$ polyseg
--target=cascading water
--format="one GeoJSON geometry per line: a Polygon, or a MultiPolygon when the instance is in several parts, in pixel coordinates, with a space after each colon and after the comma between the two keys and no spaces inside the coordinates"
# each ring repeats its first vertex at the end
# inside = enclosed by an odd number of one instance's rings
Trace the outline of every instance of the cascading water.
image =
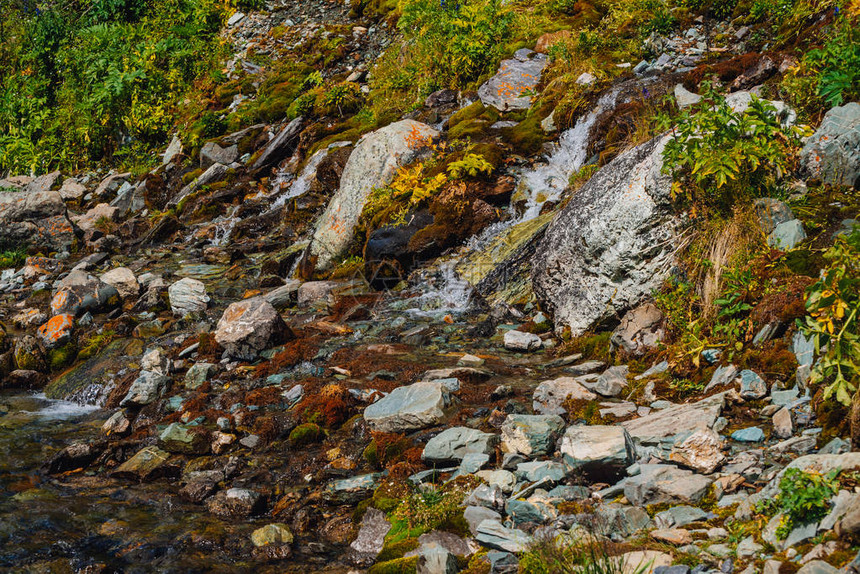
{"type": "Polygon", "coordinates": [[[211,244],[218,247],[226,245],[228,243],[233,230],[237,224],[241,221],[241,218],[236,216],[237,211],[241,206],[237,205],[232,207],[228,215],[220,218],[215,221],[214,234],[211,244]]]}

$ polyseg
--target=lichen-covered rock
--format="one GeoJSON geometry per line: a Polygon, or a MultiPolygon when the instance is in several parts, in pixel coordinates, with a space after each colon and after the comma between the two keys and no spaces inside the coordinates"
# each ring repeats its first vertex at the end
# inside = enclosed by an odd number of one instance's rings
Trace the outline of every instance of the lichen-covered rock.
{"type": "Polygon", "coordinates": [[[425,150],[432,139],[438,136],[438,131],[425,124],[411,120],[403,120],[388,125],[363,137],[352,152],[341,177],[340,186],[318,223],[311,243],[306,254],[306,259],[310,266],[320,270],[330,269],[335,259],[342,254],[352,240],[357,223],[372,190],[390,182],[400,167],[412,162],[425,150]]]}
{"type": "Polygon", "coordinates": [[[119,294],[116,288],[81,270],[74,270],[60,282],[51,302],[51,311],[53,315],[70,314],[76,316],[81,315],[87,312],[94,313],[106,312],[117,307],[121,302],[119,294]]]}
{"type": "Polygon", "coordinates": [[[133,382],[128,392],[121,402],[119,406],[144,406],[149,404],[160,398],[164,393],[170,382],[170,378],[158,373],[143,370],[133,382]]]}
{"type": "Polygon", "coordinates": [[[422,453],[422,458],[430,464],[439,463],[445,464],[462,460],[465,455],[471,453],[492,454],[499,436],[465,427],[453,427],[442,432],[428,441],[422,453]]]}
{"type": "Polygon", "coordinates": [[[51,251],[57,251],[70,248],[76,239],[74,226],[68,218],[65,204],[59,193],[47,190],[23,189],[19,191],[8,191],[0,190],[0,243],[11,246],[28,245],[51,251]]]}
{"type": "Polygon", "coordinates": [[[253,360],[262,351],[268,347],[293,337],[292,332],[272,305],[262,297],[256,297],[236,302],[227,307],[218,323],[215,335],[216,342],[224,348],[228,356],[244,360],[253,360]]]}
{"type": "Polygon", "coordinates": [[[711,474],[725,462],[726,458],[722,451],[723,442],[719,435],[710,428],[706,428],[697,431],[673,447],[668,459],[705,474],[711,474]]]}
{"type": "Polygon", "coordinates": [[[568,411],[562,405],[569,400],[584,400],[589,401],[597,399],[597,395],[586,389],[575,377],[561,377],[554,380],[542,381],[535,390],[533,397],[533,408],[535,412],[540,414],[563,415],[568,411]]]}
{"type": "Polygon", "coordinates": [[[492,106],[500,111],[523,110],[531,107],[531,93],[539,82],[543,71],[549,61],[545,55],[525,50],[519,50],[513,59],[503,60],[496,75],[479,87],[478,94],[483,104],[487,106],[492,106]]]}
{"type": "Polygon", "coordinates": [[[101,275],[100,279],[105,283],[116,288],[120,295],[124,299],[129,299],[136,298],[139,294],[140,290],[140,286],[133,272],[126,267],[117,267],[101,275]]]}
{"type": "Polygon", "coordinates": [[[40,326],[37,332],[37,336],[46,349],[52,349],[64,346],[71,341],[72,334],[74,329],[74,316],[69,314],[56,315],[40,326]]]}
{"type": "Polygon", "coordinates": [[[564,420],[558,415],[524,415],[512,414],[507,417],[501,428],[503,450],[528,456],[536,456],[548,454],[554,450],[556,441],[564,429],[565,425],[564,420]]]}
{"type": "Polygon", "coordinates": [[[36,338],[30,335],[25,335],[16,341],[14,352],[14,361],[16,368],[20,370],[44,372],[47,370],[47,366],[44,351],[36,338]]]}
{"type": "Polygon", "coordinates": [[[818,129],[807,141],[801,152],[801,166],[811,176],[831,185],[860,186],[860,103],[852,102],[843,106],[835,107],[828,111],[818,129]]]}

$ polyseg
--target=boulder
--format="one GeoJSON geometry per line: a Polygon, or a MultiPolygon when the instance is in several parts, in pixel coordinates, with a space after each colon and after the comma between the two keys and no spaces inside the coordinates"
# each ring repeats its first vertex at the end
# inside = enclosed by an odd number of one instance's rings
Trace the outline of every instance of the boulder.
{"type": "Polygon", "coordinates": [[[353,554],[352,558],[354,562],[362,562],[375,560],[384,547],[384,540],[391,528],[391,524],[386,518],[384,513],[373,507],[369,507],[362,518],[356,539],[349,544],[353,554]]]}
{"type": "Polygon", "coordinates": [[[623,474],[625,468],[635,461],[635,451],[632,439],[624,427],[596,425],[592,426],[576,425],[567,428],[561,440],[559,450],[568,466],[582,471],[605,481],[614,479],[623,474]]]}
{"type": "Polygon", "coordinates": [[[428,441],[422,453],[423,460],[430,464],[445,464],[462,461],[465,454],[477,453],[490,455],[494,453],[494,448],[499,436],[466,427],[452,427],[439,434],[428,441]]]}
{"type": "Polygon", "coordinates": [[[507,528],[498,520],[490,519],[485,519],[477,526],[475,539],[481,544],[487,547],[514,553],[526,550],[533,540],[529,535],[519,529],[507,528]]]}
{"type": "Polygon", "coordinates": [[[478,95],[485,106],[492,106],[503,112],[514,110],[524,110],[531,107],[531,93],[540,81],[542,73],[548,62],[546,55],[532,52],[528,50],[518,50],[513,59],[503,60],[496,74],[478,88],[478,95]]]}
{"type": "Polygon", "coordinates": [[[505,333],[504,338],[504,345],[505,349],[513,351],[532,351],[540,348],[542,343],[540,337],[534,334],[515,330],[510,330],[505,333]]]}
{"type": "Polygon", "coordinates": [[[259,352],[288,338],[294,338],[292,332],[272,305],[262,297],[255,297],[236,302],[227,307],[217,325],[215,340],[224,348],[227,355],[234,358],[244,360],[253,360],[259,352]]]}
{"type": "Polygon", "coordinates": [[[231,488],[227,490],[219,492],[207,501],[207,510],[211,513],[225,520],[233,520],[241,518],[245,518],[257,514],[263,510],[265,500],[260,493],[249,489],[241,488],[231,488]]]}
{"type": "Polygon", "coordinates": [[[425,428],[439,424],[445,421],[453,409],[454,400],[446,386],[440,382],[420,382],[398,388],[365,409],[364,418],[372,430],[379,432],[401,432],[425,428]]]}
{"type": "Polygon", "coordinates": [[[768,393],[768,389],[767,385],[761,377],[756,373],[750,370],[742,370],[739,375],[740,381],[740,388],[739,393],[741,397],[746,400],[754,400],[762,398],[768,393]]]}
{"type": "Polygon", "coordinates": [[[654,550],[628,551],[618,559],[621,571],[621,574],[653,574],[657,568],[671,566],[673,561],[671,555],[654,550]]]}
{"type": "Polygon", "coordinates": [[[755,210],[759,220],[759,225],[765,235],[770,235],[777,226],[788,221],[796,219],[790,207],[783,202],[772,198],[759,198],[754,201],[755,210]]]}
{"type": "Polygon", "coordinates": [[[44,372],[47,370],[47,365],[44,351],[36,338],[30,335],[24,335],[16,341],[14,349],[14,364],[18,370],[44,372]]]}
{"type": "Polygon", "coordinates": [[[190,278],[184,278],[170,285],[168,289],[168,296],[173,314],[179,316],[184,316],[193,313],[199,313],[205,311],[210,300],[206,292],[205,286],[201,281],[190,278]]]}
{"type": "Polygon", "coordinates": [[[110,224],[115,223],[118,219],[118,208],[110,206],[108,203],[100,203],[82,215],[78,216],[73,216],[72,219],[77,226],[84,232],[91,232],[98,229],[105,223],[110,224]]]}
{"type": "Polygon", "coordinates": [[[355,227],[372,190],[388,184],[401,166],[409,164],[422,154],[431,140],[438,136],[438,131],[425,124],[411,120],[403,120],[388,125],[363,137],[352,152],[341,176],[340,186],[318,223],[311,243],[305,255],[308,265],[322,271],[330,269],[336,258],[342,255],[353,239],[355,227]]]}
{"type": "Polygon", "coordinates": [[[622,349],[628,353],[639,357],[649,350],[655,348],[665,335],[663,313],[652,303],[646,303],[626,312],[620,323],[613,332],[610,340],[614,347],[622,349]]]}
{"type": "Polygon", "coordinates": [[[793,249],[807,237],[802,224],[797,218],[778,224],[768,236],[767,240],[770,247],[777,248],[786,251],[793,249]]]}
{"type": "Polygon", "coordinates": [[[818,129],[806,142],[801,152],[801,167],[810,176],[830,185],[860,186],[860,103],[852,102],[842,106],[835,107],[828,111],[818,129]]]}
{"type": "Polygon", "coordinates": [[[120,305],[120,295],[116,288],[81,270],[74,270],[60,282],[51,302],[51,309],[52,315],[70,314],[77,316],[88,312],[93,313],[106,312],[120,305]]]}
{"type": "Polygon", "coordinates": [[[572,336],[579,336],[596,323],[610,319],[623,310],[635,307],[659,288],[672,267],[682,222],[671,205],[671,175],[662,173],[662,152],[669,136],[656,138],[618,156],[594,175],[554,217],[539,240],[530,263],[534,291],[542,306],[552,313],[557,330],[569,325],[572,336]]]}
{"type": "Polygon", "coordinates": [[[255,172],[276,164],[291,154],[296,147],[303,125],[303,117],[298,117],[286,124],[275,137],[268,142],[250,169],[255,172]]]}
{"type": "Polygon", "coordinates": [[[72,336],[74,329],[74,316],[70,314],[62,314],[54,316],[38,328],[37,333],[37,337],[46,349],[52,349],[62,347],[71,341],[72,336]]]}
{"type": "Polygon", "coordinates": [[[101,275],[100,279],[105,283],[114,287],[123,299],[132,299],[138,297],[140,290],[140,286],[133,272],[126,267],[117,267],[101,275]]]}
{"type": "Polygon", "coordinates": [[[159,446],[169,453],[194,454],[199,455],[208,453],[210,446],[208,434],[202,427],[185,425],[175,422],[168,425],[159,435],[159,446]]]}
{"type": "Polygon", "coordinates": [[[683,440],[674,445],[669,455],[669,460],[705,474],[711,474],[725,462],[726,458],[722,451],[723,442],[719,435],[710,428],[705,428],[697,431],[683,440]]]}
{"type": "Polygon", "coordinates": [[[65,203],[59,193],[52,191],[30,191],[26,189],[19,191],[9,191],[0,185],[0,243],[10,246],[21,246],[28,245],[45,251],[58,251],[70,248],[76,239],[74,226],[68,218],[65,203]]]}
{"type": "Polygon", "coordinates": [[[170,458],[170,454],[154,446],[147,446],[140,450],[114,470],[111,472],[111,476],[119,478],[134,479],[145,481],[155,480],[157,478],[173,474],[174,470],[169,463],[170,458]]]}
{"type": "Polygon", "coordinates": [[[704,399],[695,403],[678,405],[657,411],[640,418],[620,423],[636,441],[646,444],[660,443],[663,439],[685,432],[691,433],[705,428],[712,429],[725,403],[724,394],[720,393],[704,399]]]}
{"type": "Polygon", "coordinates": [[[236,161],[239,156],[238,146],[234,145],[222,147],[212,140],[204,144],[200,151],[199,157],[200,161],[200,167],[204,169],[216,163],[228,165],[236,161]]]}
{"type": "Polygon", "coordinates": [[[343,479],[338,479],[330,481],[326,486],[323,492],[323,498],[328,502],[334,504],[355,504],[371,496],[378,485],[382,474],[380,473],[372,473],[343,479]]]}
{"type": "Polygon", "coordinates": [[[694,504],[699,502],[707,492],[713,480],[704,476],[671,465],[651,464],[643,464],[640,468],[640,474],[622,480],[624,494],[632,505],[642,506],[665,503],[672,504],[685,503],[694,504]]]}
{"type": "Polygon", "coordinates": [[[143,371],[133,382],[126,395],[119,404],[123,407],[135,406],[138,407],[147,405],[159,399],[165,392],[170,382],[170,378],[161,374],[149,371],[143,371]]]}
{"type": "Polygon", "coordinates": [[[685,89],[682,84],[677,84],[674,89],[674,94],[678,107],[682,109],[696,104],[701,100],[701,96],[685,89]]]}
{"type": "Polygon", "coordinates": [[[625,365],[611,367],[605,371],[598,377],[596,381],[589,381],[584,378],[582,384],[588,389],[605,397],[613,397],[617,396],[623,392],[627,385],[626,376],[630,369],[625,365]]]}
{"type": "Polygon", "coordinates": [[[72,178],[65,179],[58,192],[62,198],[67,201],[77,201],[85,195],[87,190],[85,186],[72,178]]]}
{"type": "Polygon", "coordinates": [[[546,455],[554,450],[556,441],[564,429],[565,425],[564,420],[556,415],[526,415],[512,414],[507,416],[501,428],[502,438],[502,446],[504,451],[522,454],[528,456],[535,456],[546,455]]]}
{"type": "Polygon", "coordinates": [[[571,400],[579,401],[583,400],[588,401],[595,400],[597,395],[587,390],[575,377],[561,377],[553,380],[543,381],[535,390],[533,397],[533,409],[536,413],[548,415],[562,415],[567,412],[563,405],[566,401],[571,400]]]}
{"type": "Polygon", "coordinates": [[[458,562],[456,556],[443,546],[435,543],[421,545],[418,552],[418,559],[416,565],[416,574],[454,574],[459,571],[458,562]]]}

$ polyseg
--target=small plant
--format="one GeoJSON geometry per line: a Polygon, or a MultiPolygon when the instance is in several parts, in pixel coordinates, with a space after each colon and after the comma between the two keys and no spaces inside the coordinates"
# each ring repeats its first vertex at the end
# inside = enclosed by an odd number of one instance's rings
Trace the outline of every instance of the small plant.
{"type": "Polygon", "coordinates": [[[776,532],[778,538],[785,539],[795,527],[805,524],[816,522],[826,516],[830,509],[830,500],[838,491],[839,484],[836,478],[839,471],[833,471],[825,475],[813,472],[807,472],[794,468],[788,468],[779,483],[780,492],[772,499],[766,499],[759,504],[758,511],[770,516],[780,513],[785,514],[776,532]]]}
{"type": "Polygon", "coordinates": [[[463,509],[461,505],[464,499],[476,485],[474,477],[450,482],[441,487],[433,485],[420,485],[410,494],[404,498],[391,515],[392,528],[385,540],[389,543],[412,537],[416,537],[422,533],[447,525],[457,530],[464,527],[468,528],[462,515],[463,509]]]}
{"type": "Polygon", "coordinates": [[[650,563],[636,564],[634,568],[630,568],[621,557],[612,555],[612,544],[599,537],[580,529],[552,537],[546,536],[538,538],[520,557],[519,567],[522,574],[620,574],[624,572],[639,574],[649,570],[650,563]]]}
{"type": "Polygon", "coordinates": [[[325,93],[325,102],[326,106],[337,109],[338,113],[342,116],[346,113],[354,111],[360,106],[361,100],[361,94],[360,87],[356,84],[352,82],[344,82],[334,86],[325,93]]]}
{"type": "Polygon", "coordinates": [[[822,277],[807,290],[806,307],[808,315],[803,323],[798,319],[798,325],[814,342],[816,352],[822,356],[812,369],[811,383],[827,383],[824,393],[825,400],[835,397],[837,401],[847,406],[851,404],[852,393],[857,390],[860,379],[860,307],[860,225],[855,225],[850,235],[837,237],[833,245],[824,255],[829,264],[822,277]]]}
{"type": "Polygon", "coordinates": [[[462,179],[466,177],[476,177],[482,174],[490,175],[493,171],[493,166],[483,156],[468,152],[462,160],[456,161],[449,164],[446,171],[452,179],[462,179]]]}
{"type": "Polygon", "coordinates": [[[818,79],[818,95],[830,106],[838,106],[847,101],[856,100],[860,95],[860,30],[850,17],[841,17],[835,33],[825,44],[822,48],[810,51],[806,58],[811,68],[820,71],[818,79]]]}
{"type": "Polygon", "coordinates": [[[299,89],[304,92],[320,86],[322,85],[324,81],[321,73],[318,69],[305,77],[299,89]]]}
{"type": "Polygon", "coordinates": [[[15,268],[19,267],[24,264],[26,257],[26,252],[22,247],[14,250],[8,250],[0,252],[0,269],[15,268]]]}

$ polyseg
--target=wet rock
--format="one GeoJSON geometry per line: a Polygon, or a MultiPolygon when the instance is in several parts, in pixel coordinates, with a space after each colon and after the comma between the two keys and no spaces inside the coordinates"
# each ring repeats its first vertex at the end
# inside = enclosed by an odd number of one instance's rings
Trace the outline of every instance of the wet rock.
{"type": "Polygon", "coordinates": [[[532,54],[519,52],[514,59],[503,60],[496,75],[479,87],[478,95],[485,106],[492,106],[500,111],[523,110],[531,107],[531,98],[530,94],[540,80],[541,75],[548,62],[547,58],[542,54],[532,54]]]}
{"type": "Polygon", "coordinates": [[[723,442],[719,435],[711,429],[705,428],[697,431],[682,441],[674,445],[669,455],[669,460],[690,468],[704,474],[711,474],[725,462],[726,458],[722,451],[723,442]]]}
{"type": "Polygon", "coordinates": [[[261,547],[271,545],[287,545],[292,544],[294,538],[292,533],[287,525],[280,523],[272,523],[255,530],[251,535],[251,540],[255,547],[261,547]]]}
{"type": "Polygon", "coordinates": [[[119,405],[123,407],[134,406],[145,406],[159,399],[165,392],[170,382],[170,378],[158,373],[143,370],[133,382],[128,392],[119,405]]]}
{"type": "Polygon", "coordinates": [[[239,155],[238,148],[235,144],[226,147],[222,147],[212,140],[204,144],[201,149],[199,155],[201,168],[205,169],[216,163],[228,165],[237,160],[239,155]]]}
{"type": "Polygon", "coordinates": [[[298,117],[293,120],[283,127],[276,137],[267,143],[260,155],[251,167],[251,171],[257,172],[265,168],[276,164],[290,155],[295,148],[298,142],[298,137],[302,130],[303,124],[303,117],[298,117]]]}
{"type": "Polygon", "coordinates": [[[631,437],[624,428],[616,426],[602,426],[598,425],[590,426],[579,425],[568,427],[561,440],[559,450],[565,461],[571,468],[580,470],[603,480],[616,478],[622,474],[625,468],[634,462],[635,449],[631,437]]]}
{"type": "Polygon", "coordinates": [[[53,191],[24,189],[20,191],[0,191],[0,243],[13,246],[26,245],[50,251],[68,250],[76,239],[74,227],[68,218],[65,204],[59,193],[53,191]]]}
{"type": "Polygon", "coordinates": [[[663,313],[652,303],[646,303],[635,308],[626,313],[618,326],[613,332],[610,341],[615,347],[620,348],[630,354],[640,356],[649,350],[655,348],[665,335],[665,331],[663,327],[664,319],[663,313]]]}
{"type": "Polygon", "coordinates": [[[479,524],[476,530],[476,540],[481,544],[487,547],[509,552],[517,553],[526,550],[532,539],[524,532],[518,529],[507,528],[502,525],[500,521],[491,519],[486,519],[479,524]]]}
{"type": "Polygon", "coordinates": [[[833,108],[828,111],[818,129],[806,142],[801,152],[801,165],[803,170],[812,177],[832,185],[857,186],[860,181],[860,104],[852,102],[845,105],[833,108]]]}
{"type": "Polygon", "coordinates": [[[352,240],[359,217],[372,190],[387,184],[392,180],[398,168],[412,162],[423,152],[430,140],[438,136],[438,132],[429,126],[412,120],[403,120],[384,127],[363,137],[356,146],[347,162],[340,180],[340,187],[330,202],[317,227],[311,244],[306,254],[306,259],[311,266],[319,270],[327,270],[344,251],[352,240]]]}
{"type": "Polygon", "coordinates": [[[539,414],[554,415],[564,415],[567,411],[562,405],[569,400],[595,400],[597,395],[587,390],[577,379],[570,377],[562,377],[554,380],[542,381],[535,390],[533,398],[533,410],[539,414]]]}
{"type": "Polygon", "coordinates": [[[228,356],[243,360],[253,360],[259,352],[294,336],[274,307],[262,297],[256,297],[233,303],[227,307],[217,325],[214,338],[224,349],[228,356]]]}
{"type": "Polygon", "coordinates": [[[350,544],[350,548],[357,555],[351,556],[351,560],[358,563],[373,562],[384,547],[384,540],[391,528],[391,524],[386,518],[384,513],[370,506],[363,516],[356,539],[350,544]]]}
{"type": "Polygon", "coordinates": [[[542,343],[540,336],[533,334],[514,330],[510,330],[504,334],[504,347],[509,350],[514,351],[532,351],[540,348],[542,343]]]}
{"type": "Polygon", "coordinates": [[[48,350],[62,347],[71,341],[74,328],[74,316],[70,314],[56,315],[40,326],[37,332],[37,336],[42,345],[48,350]]]}
{"type": "Polygon", "coordinates": [[[159,435],[159,446],[167,452],[198,455],[205,454],[209,451],[210,446],[208,433],[200,427],[185,425],[178,423],[170,423],[159,435]]]}
{"type": "Polygon", "coordinates": [[[680,223],[671,206],[671,176],[662,172],[662,151],[669,136],[652,140],[618,156],[594,175],[553,219],[542,236],[531,259],[533,288],[543,307],[551,312],[557,329],[569,326],[574,337],[580,335],[594,324],[640,303],[661,285],[672,266],[680,223]]]}
{"type": "Polygon", "coordinates": [[[725,402],[724,394],[717,394],[695,403],[679,405],[660,410],[643,417],[621,423],[635,440],[645,444],[658,443],[663,439],[685,432],[691,433],[704,428],[712,428],[720,414],[725,402]]]}
{"type": "Polygon", "coordinates": [[[713,480],[709,478],[669,465],[641,464],[640,474],[623,479],[624,493],[630,503],[639,506],[664,503],[697,503],[702,499],[713,480]]]}
{"type": "Polygon", "coordinates": [[[16,341],[14,349],[14,364],[18,370],[45,372],[47,369],[47,365],[44,351],[36,338],[30,335],[25,335],[16,341]]]}
{"type": "Polygon", "coordinates": [[[116,288],[81,270],[74,270],[60,282],[51,302],[51,311],[53,315],[68,314],[78,316],[88,312],[95,313],[106,312],[120,305],[120,296],[116,288]]]}
{"type": "Polygon", "coordinates": [[[102,429],[107,436],[116,435],[123,435],[131,428],[131,424],[123,411],[120,410],[116,412],[103,424],[102,429]]]}
{"type": "Polygon", "coordinates": [[[431,464],[446,464],[462,460],[466,454],[477,453],[490,455],[494,453],[494,447],[498,440],[498,436],[496,435],[465,427],[454,427],[444,431],[427,442],[422,454],[422,459],[431,464]]]}
{"type": "Polygon", "coordinates": [[[446,420],[454,407],[454,399],[446,387],[438,382],[420,382],[395,389],[389,394],[365,409],[364,418],[368,425],[377,432],[400,432],[424,428],[440,424],[446,420]]]}
{"type": "Polygon", "coordinates": [[[207,502],[207,510],[211,513],[225,520],[244,518],[257,514],[263,510],[265,499],[257,492],[249,489],[241,488],[231,488],[227,490],[219,492],[207,502]]]}
{"type": "Polygon", "coordinates": [[[170,285],[168,289],[168,293],[171,309],[174,315],[183,316],[194,313],[199,313],[205,311],[208,305],[210,299],[206,293],[205,286],[202,282],[191,278],[184,278],[170,285]]]}
{"type": "Polygon", "coordinates": [[[528,456],[536,456],[548,454],[554,450],[556,441],[563,431],[565,426],[564,420],[556,415],[524,415],[512,414],[507,417],[501,428],[503,450],[507,452],[519,453],[528,456]]]}
{"type": "Polygon", "coordinates": [[[125,267],[119,267],[111,270],[100,276],[101,281],[115,288],[123,299],[131,299],[135,298],[139,295],[140,289],[137,279],[132,271],[125,267]]]}
{"type": "MultiPolygon", "coordinates": [[[[214,183],[221,181],[226,175],[229,168],[223,164],[215,163],[208,168],[200,175],[180,190],[166,205],[169,208],[174,208],[180,204],[183,200],[202,187],[214,183]]],[[[169,220],[165,218],[161,220],[165,222],[169,220]]],[[[171,233],[177,229],[173,228],[170,232],[171,233]]],[[[159,235],[166,238],[166,235],[159,235]]],[[[151,232],[155,231],[154,227],[151,232]]]]}
{"type": "Polygon", "coordinates": [[[383,475],[380,473],[373,473],[349,478],[334,480],[328,483],[325,488],[323,494],[326,501],[333,504],[356,504],[362,500],[371,496],[378,485],[379,480],[383,475]]]}
{"type": "Polygon", "coordinates": [[[170,476],[178,474],[178,469],[170,464],[170,454],[154,446],[147,446],[140,450],[113,471],[111,475],[118,478],[134,479],[146,482],[165,476],[170,476]]]}
{"type": "Polygon", "coordinates": [[[45,470],[50,474],[56,474],[70,471],[85,468],[100,455],[104,447],[103,442],[101,445],[87,442],[74,443],[63,449],[49,460],[45,466],[45,470]]]}

